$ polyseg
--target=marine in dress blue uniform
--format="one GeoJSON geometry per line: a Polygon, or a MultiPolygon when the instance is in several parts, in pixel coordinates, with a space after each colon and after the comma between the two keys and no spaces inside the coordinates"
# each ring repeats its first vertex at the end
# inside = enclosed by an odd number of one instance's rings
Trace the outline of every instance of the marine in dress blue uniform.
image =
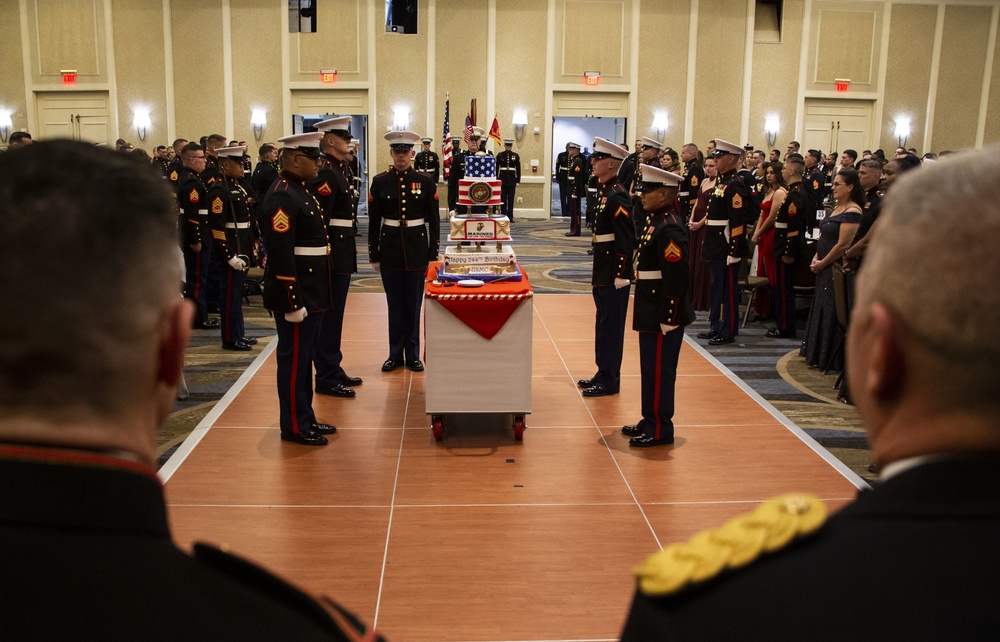
{"type": "Polygon", "coordinates": [[[244,147],[228,147],[217,150],[222,177],[209,188],[207,193],[209,218],[216,255],[226,262],[222,289],[221,321],[222,347],[229,350],[249,351],[257,340],[246,338],[242,306],[246,271],[252,264],[251,220],[249,198],[246,190],[242,185],[244,147]]]}
{"type": "Polygon", "coordinates": [[[587,160],[580,152],[581,147],[578,143],[572,142],[567,145],[568,155],[567,181],[566,192],[568,197],[567,202],[567,209],[563,212],[570,217],[570,229],[565,236],[581,236],[581,198],[586,195],[587,160]]]}
{"type": "Polygon", "coordinates": [[[569,152],[569,143],[567,143],[565,150],[557,154],[556,161],[555,179],[559,189],[560,207],[560,216],[567,217],[571,215],[571,192],[570,188],[571,182],[569,174],[572,162],[569,152]]]}
{"type": "Polygon", "coordinates": [[[690,276],[689,233],[683,218],[674,208],[674,200],[683,177],[648,164],[642,168],[643,182],[637,186],[649,215],[646,228],[639,241],[633,315],[633,329],[639,333],[641,381],[641,419],[637,424],[622,427],[622,433],[631,437],[629,444],[635,447],[646,447],[673,444],[674,392],[679,354],[684,334],[683,327],[694,321],[695,314],[689,299],[690,276]]]}
{"type": "Polygon", "coordinates": [[[632,213],[635,226],[635,233],[637,238],[644,233],[646,221],[646,213],[643,208],[641,196],[635,188],[643,181],[641,173],[644,165],[654,166],[658,164],[657,159],[662,147],[661,143],[656,138],[644,137],[639,141],[641,145],[637,150],[637,161],[632,184],[626,186],[632,199],[632,213]]]}
{"type": "Polygon", "coordinates": [[[330,247],[329,266],[331,297],[330,309],[323,315],[323,322],[318,334],[315,359],[316,375],[316,392],[338,397],[353,398],[356,393],[351,387],[362,384],[361,378],[349,376],[342,367],[343,354],[341,347],[344,317],[351,275],[357,271],[357,255],[354,228],[354,211],[355,201],[352,174],[348,161],[351,137],[351,116],[341,116],[315,123],[314,127],[324,135],[321,140],[322,162],[316,178],[309,182],[309,190],[321,204],[330,247]]]}
{"type": "Polygon", "coordinates": [[[452,138],[452,159],[449,168],[447,180],[448,188],[448,210],[451,212],[457,212],[458,190],[459,180],[464,177],[464,152],[461,150],[462,138],[456,136],[452,138]]]}
{"type": "Polygon", "coordinates": [[[684,178],[679,190],[678,196],[680,213],[685,220],[689,220],[698,198],[700,187],[705,177],[704,169],[698,161],[698,147],[690,143],[683,146],[681,152],[681,160],[685,163],[684,178]]]}
{"type": "Polygon", "coordinates": [[[516,194],[516,188],[521,179],[521,163],[519,155],[512,150],[514,139],[503,139],[505,149],[496,156],[498,178],[501,182],[502,211],[511,221],[515,220],[513,213],[516,194]]]}
{"type": "Polygon", "coordinates": [[[421,171],[430,175],[436,185],[439,181],[440,175],[440,161],[439,157],[430,147],[433,140],[431,137],[423,137],[421,141],[423,148],[421,152],[417,153],[414,162],[414,167],[417,171],[421,171]]]}
{"type": "Polygon", "coordinates": [[[594,259],[592,277],[592,292],[596,309],[595,332],[595,360],[598,370],[593,377],[578,381],[584,396],[593,397],[616,394],[620,392],[620,371],[623,352],[623,344],[636,241],[634,226],[631,216],[631,201],[626,191],[616,180],[620,163],[627,156],[627,150],[605,139],[595,138],[591,163],[595,174],[600,182],[599,204],[593,238],[594,259]]]}
{"type": "Polygon", "coordinates": [[[267,241],[268,257],[264,280],[264,306],[274,313],[278,339],[276,353],[281,439],[308,445],[325,445],[328,441],[323,435],[335,432],[335,426],[318,422],[312,408],[313,386],[313,366],[316,337],[331,299],[329,277],[329,246],[325,222],[320,204],[307,189],[307,182],[317,177],[320,154],[318,146],[322,133],[314,132],[279,138],[283,146],[281,159],[283,170],[264,198],[261,217],[265,225],[263,232],[267,241]]]}
{"type": "Polygon", "coordinates": [[[782,172],[788,186],[788,193],[776,216],[773,252],[776,267],[775,272],[776,292],[773,298],[774,302],[776,326],[768,331],[767,336],[774,338],[792,338],[796,337],[794,278],[794,264],[800,257],[811,201],[804,191],[802,176],[804,165],[801,155],[793,153],[786,158],[782,172]]]}
{"type": "Polygon", "coordinates": [[[745,226],[760,214],[745,183],[739,178],[736,165],[743,152],[739,146],[717,138],[715,156],[720,170],[716,186],[709,200],[706,218],[706,229],[702,257],[710,263],[710,332],[698,335],[709,339],[711,345],[731,344],[738,333],[738,312],[741,294],[738,283],[739,262],[750,253],[745,226]]]}
{"type": "Polygon", "coordinates": [[[369,259],[373,268],[380,273],[386,294],[388,311],[389,354],[382,366],[382,371],[393,371],[404,365],[412,371],[422,371],[424,367],[420,357],[420,317],[424,288],[424,277],[429,261],[437,259],[440,240],[437,187],[429,176],[412,168],[413,148],[420,136],[412,132],[391,132],[384,137],[390,144],[393,167],[373,178],[369,190],[369,259]]]}
{"type": "Polygon", "coordinates": [[[208,220],[206,188],[201,178],[201,174],[207,162],[204,150],[200,145],[192,143],[182,149],[183,172],[177,179],[177,199],[180,210],[179,221],[181,244],[186,269],[184,297],[193,301],[196,309],[195,328],[218,328],[219,320],[208,317],[208,306],[207,287],[211,254],[211,232],[208,220]]]}

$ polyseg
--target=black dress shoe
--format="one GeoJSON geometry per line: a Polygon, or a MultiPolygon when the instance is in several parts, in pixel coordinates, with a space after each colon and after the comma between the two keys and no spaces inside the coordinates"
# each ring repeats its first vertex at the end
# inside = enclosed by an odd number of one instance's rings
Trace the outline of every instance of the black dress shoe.
{"type": "Polygon", "coordinates": [[[247,337],[240,339],[245,343],[252,346],[252,345],[256,345],[258,342],[257,338],[247,337]]]}
{"type": "Polygon", "coordinates": [[[328,445],[328,440],[323,436],[315,432],[311,431],[309,432],[301,432],[297,434],[286,434],[282,433],[281,438],[283,440],[310,446],[328,445]]]}
{"type": "Polygon", "coordinates": [[[621,432],[623,434],[630,437],[635,437],[639,436],[643,434],[643,430],[637,425],[626,425],[622,427],[621,432]]]}
{"type": "Polygon", "coordinates": [[[717,335],[717,336],[709,340],[709,344],[714,346],[723,345],[735,342],[735,338],[731,336],[727,337],[725,336],[717,335]]]}
{"type": "Polygon", "coordinates": [[[329,424],[317,423],[312,425],[313,432],[322,435],[332,434],[336,432],[336,427],[329,424]]]}
{"type": "Polygon", "coordinates": [[[416,372],[420,372],[424,370],[424,366],[422,362],[418,359],[415,360],[407,361],[405,366],[412,371],[416,372]]]}
{"type": "Polygon", "coordinates": [[[717,333],[709,331],[698,333],[697,337],[701,339],[705,339],[710,340],[716,338],[717,333]]]}
{"type": "Polygon", "coordinates": [[[402,364],[395,360],[391,359],[387,359],[381,366],[381,370],[384,372],[388,372],[393,371],[399,368],[402,364]]]}
{"type": "Polygon", "coordinates": [[[356,392],[352,389],[341,384],[338,383],[333,385],[317,385],[315,389],[316,393],[332,396],[346,398],[352,398],[356,396],[356,392]]]}
{"type": "Polygon", "coordinates": [[[631,438],[629,441],[629,446],[636,447],[651,447],[661,445],[670,445],[674,443],[673,437],[657,439],[645,434],[643,434],[631,438]]]}
{"type": "Polygon", "coordinates": [[[590,397],[596,397],[619,394],[617,390],[613,391],[600,384],[598,384],[582,390],[583,396],[590,397]]]}
{"type": "Polygon", "coordinates": [[[589,255],[593,255],[594,253],[593,247],[587,251],[588,256],[589,255]]]}
{"type": "Polygon", "coordinates": [[[213,318],[208,318],[203,321],[198,322],[194,325],[196,329],[209,329],[218,328],[220,324],[220,320],[213,318]]]}
{"type": "Polygon", "coordinates": [[[231,343],[223,343],[221,347],[225,350],[238,351],[248,351],[253,350],[251,346],[241,340],[237,340],[231,343]]]}
{"type": "Polygon", "coordinates": [[[580,235],[580,233],[575,233],[575,234],[571,232],[567,232],[566,234],[565,232],[565,236],[570,237],[579,237],[580,235]]]}
{"type": "Polygon", "coordinates": [[[589,388],[597,384],[594,378],[589,379],[582,379],[577,382],[578,387],[583,388],[589,388]]]}
{"type": "Polygon", "coordinates": [[[765,335],[772,338],[780,338],[795,339],[796,337],[795,332],[784,333],[780,331],[776,328],[771,328],[765,335]]]}
{"type": "Polygon", "coordinates": [[[351,377],[346,375],[341,378],[342,385],[350,387],[359,386],[363,383],[362,378],[358,377],[351,377]]]}

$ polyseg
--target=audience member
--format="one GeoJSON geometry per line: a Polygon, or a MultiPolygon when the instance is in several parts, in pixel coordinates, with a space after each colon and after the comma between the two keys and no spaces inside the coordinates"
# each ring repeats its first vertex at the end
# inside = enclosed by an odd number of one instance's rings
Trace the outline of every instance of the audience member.
{"type": "Polygon", "coordinates": [[[709,200],[715,188],[718,176],[715,158],[707,158],[704,162],[705,176],[698,190],[688,225],[690,232],[690,252],[691,282],[690,295],[693,308],[698,311],[708,311],[710,302],[710,293],[709,270],[707,262],[702,259],[702,250],[706,232],[705,223],[709,200]]]}
{"type": "Polygon", "coordinates": [[[758,246],[758,263],[757,274],[766,276],[770,284],[770,291],[766,294],[758,293],[755,310],[759,317],[772,318],[771,301],[777,290],[774,254],[774,224],[779,210],[787,195],[787,184],[782,176],[783,164],[779,162],[767,163],[764,171],[766,187],[763,197],[760,216],[757,221],[751,240],[753,244],[758,246]]]}

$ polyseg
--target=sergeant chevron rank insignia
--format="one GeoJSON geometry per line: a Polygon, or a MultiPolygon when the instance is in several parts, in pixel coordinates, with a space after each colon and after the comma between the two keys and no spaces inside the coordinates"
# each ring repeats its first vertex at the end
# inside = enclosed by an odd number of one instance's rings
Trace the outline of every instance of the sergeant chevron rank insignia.
{"type": "Polygon", "coordinates": [[[732,207],[738,209],[742,208],[743,204],[742,198],[739,194],[734,194],[732,201],[732,207]]]}
{"type": "Polygon", "coordinates": [[[211,209],[212,213],[217,214],[221,214],[223,211],[223,204],[220,197],[213,198],[211,209]]]}
{"type": "Polygon", "coordinates": [[[280,233],[284,233],[290,229],[290,221],[288,215],[279,208],[272,218],[272,226],[273,230],[280,233]]]}
{"type": "Polygon", "coordinates": [[[670,262],[678,262],[682,257],[682,250],[672,240],[664,250],[664,259],[670,262]]]}
{"type": "Polygon", "coordinates": [[[195,203],[199,202],[199,197],[198,193],[196,189],[192,189],[190,193],[189,194],[189,201],[193,203],[195,203]]]}

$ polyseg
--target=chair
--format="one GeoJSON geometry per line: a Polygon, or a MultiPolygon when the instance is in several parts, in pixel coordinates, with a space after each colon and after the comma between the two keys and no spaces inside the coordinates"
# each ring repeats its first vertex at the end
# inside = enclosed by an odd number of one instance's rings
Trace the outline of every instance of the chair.
{"type": "MultiPolygon", "coordinates": [[[[832,273],[835,308],[839,327],[843,331],[835,348],[824,367],[824,375],[828,372],[830,365],[837,355],[843,353],[846,336],[850,318],[850,286],[848,278],[839,262],[831,265],[832,273]]],[[[843,374],[843,370],[834,387],[839,387],[843,374]]]]}
{"type": "Polygon", "coordinates": [[[741,290],[741,294],[750,294],[743,317],[741,327],[745,327],[751,310],[753,306],[757,291],[762,288],[769,288],[770,284],[769,279],[765,276],[751,276],[750,271],[754,246],[751,242],[750,247],[750,256],[742,259],[738,276],[741,290]]]}
{"type": "Polygon", "coordinates": [[[798,257],[793,265],[792,276],[794,285],[793,287],[796,298],[812,299],[815,294],[815,289],[816,275],[810,268],[810,264],[813,257],[816,253],[816,241],[808,241],[802,244],[798,257]]]}

